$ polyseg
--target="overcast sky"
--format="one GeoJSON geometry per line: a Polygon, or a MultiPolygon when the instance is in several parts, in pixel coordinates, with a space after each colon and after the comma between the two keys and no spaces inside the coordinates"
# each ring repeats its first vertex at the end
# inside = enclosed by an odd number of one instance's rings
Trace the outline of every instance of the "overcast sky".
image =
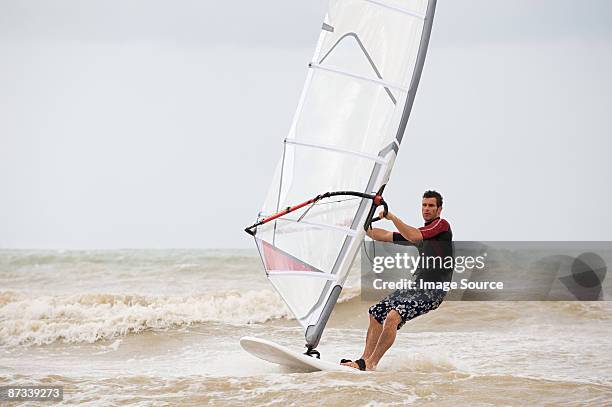
{"type": "MultiPolygon", "coordinates": [[[[243,228],[254,220],[265,196],[295,109],[328,3],[322,0],[212,1],[63,1],[1,0],[0,11],[0,248],[234,248],[253,247],[243,228]]],[[[420,224],[420,196],[425,189],[436,188],[446,197],[444,215],[452,223],[456,240],[612,240],[611,144],[612,126],[612,2],[555,0],[491,1],[439,0],[422,80],[400,154],[385,195],[393,211],[410,224],[420,224]]]]}

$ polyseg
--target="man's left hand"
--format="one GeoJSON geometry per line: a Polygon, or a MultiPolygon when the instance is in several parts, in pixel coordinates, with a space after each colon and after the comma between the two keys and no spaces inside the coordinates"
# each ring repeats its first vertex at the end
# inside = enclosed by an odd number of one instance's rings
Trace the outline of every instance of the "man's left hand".
{"type": "Polygon", "coordinates": [[[379,213],[379,217],[382,219],[392,220],[394,216],[391,212],[387,212],[386,216],[385,217],[385,213],[384,209],[379,213]]]}

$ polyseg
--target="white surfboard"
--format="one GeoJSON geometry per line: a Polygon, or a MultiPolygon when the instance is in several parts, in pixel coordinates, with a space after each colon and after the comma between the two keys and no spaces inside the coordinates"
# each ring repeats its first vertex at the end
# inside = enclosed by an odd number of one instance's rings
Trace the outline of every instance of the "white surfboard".
{"type": "Polygon", "coordinates": [[[359,370],[346,366],[340,365],[339,361],[335,363],[319,359],[293,351],[283,346],[270,341],[258,338],[246,336],[240,339],[240,343],[243,349],[254,356],[272,363],[308,372],[323,371],[361,372],[359,370]]]}

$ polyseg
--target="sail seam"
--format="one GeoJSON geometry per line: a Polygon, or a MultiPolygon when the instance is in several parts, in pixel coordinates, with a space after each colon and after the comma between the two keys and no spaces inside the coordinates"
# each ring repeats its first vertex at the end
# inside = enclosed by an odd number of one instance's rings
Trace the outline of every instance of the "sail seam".
{"type": "Polygon", "coordinates": [[[409,88],[403,86],[379,79],[367,77],[362,75],[351,72],[337,68],[333,67],[325,66],[312,62],[308,64],[310,68],[323,70],[346,76],[356,79],[365,81],[370,82],[381,85],[385,87],[392,88],[403,91],[404,92],[408,92],[409,88]]]}
{"type": "Polygon", "coordinates": [[[308,277],[321,278],[332,281],[334,281],[338,278],[336,276],[328,273],[316,272],[309,272],[289,271],[276,270],[274,271],[269,271],[266,273],[270,276],[299,276],[308,277]]]}
{"type": "Polygon", "coordinates": [[[368,159],[384,165],[388,164],[386,160],[378,156],[352,150],[345,149],[343,148],[325,144],[304,142],[293,139],[285,139],[285,143],[307,147],[316,148],[356,156],[368,159]]]}
{"type": "Polygon", "coordinates": [[[363,0],[369,3],[377,5],[381,7],[385,8],[404,14],[424,20],[426,16],[423,14],[404,9],[396,6],[389,5],[379,1],[373,0],[363,0]]]}

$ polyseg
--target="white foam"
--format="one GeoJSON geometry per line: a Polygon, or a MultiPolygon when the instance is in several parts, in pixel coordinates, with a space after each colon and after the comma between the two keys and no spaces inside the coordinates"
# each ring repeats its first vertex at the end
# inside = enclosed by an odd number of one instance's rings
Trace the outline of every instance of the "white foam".
{"type": "Polygon", "coordinates": [[[243,291],[227,291],[214,294],[207,294],[183,296],[155,296],[92,294],[53,296],[35,296],[13,292],[0,292],[0,344],[5,346],[49,344],[58,341],[69,343],[85,342],[92,343],[99,340],[112,338],[149,329],[161,329],[210,321],[237,324],[257,323],[280,318],[291,318],[290,313],[280,298],[270,290],[243,291]]]}

